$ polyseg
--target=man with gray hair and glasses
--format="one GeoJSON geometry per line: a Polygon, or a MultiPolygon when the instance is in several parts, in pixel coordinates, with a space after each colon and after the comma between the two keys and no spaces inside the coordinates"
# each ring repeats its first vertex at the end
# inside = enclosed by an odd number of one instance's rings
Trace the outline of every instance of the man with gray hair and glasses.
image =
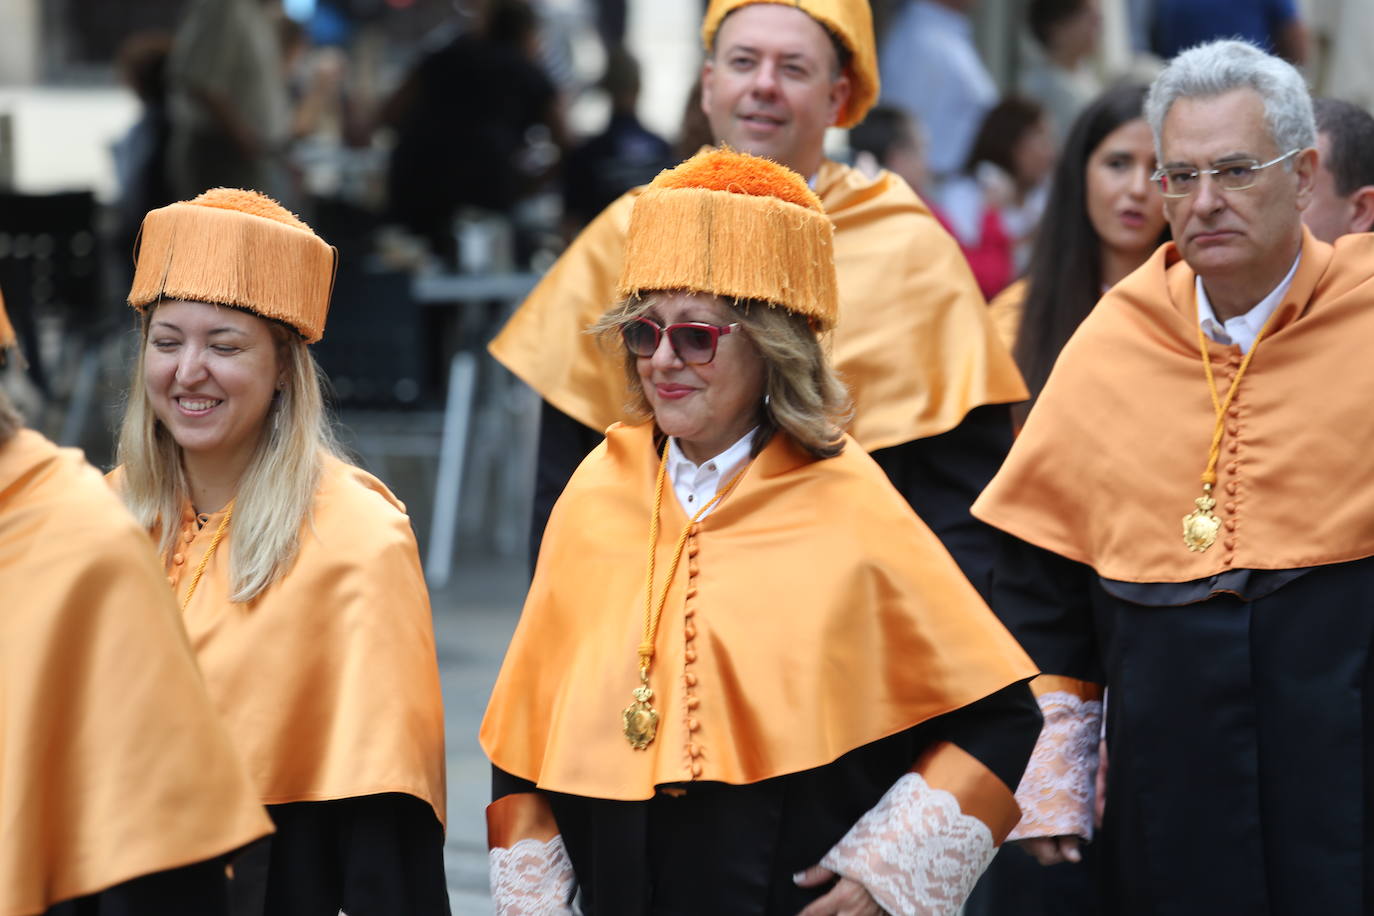
{"type": "Polygon", "coordinates": [[[1025,816],[1014,834],[1040,862],[1078,861],[1079,842],[1093,838],[1093,781],[1105,693],[1108,767],[1105,812],[1097,839],[1103,912],[1123,914],[1324,914],[1369,912],[1374,905],[1374,448],[1368,393],[1374,389],[1374,235],[1351,236],[1334,249],[1303,228],[1302,211],[1312,196],[1318,165],[1312,102],[1294,67],[1241,41],[1219,41],[1182,52],[1158,77],[1146,102],[1172,241],[1108,293],[1067,344],[1005,465],[974,506],[974,514],[1003,532],[991,603],[1044,672],[1034,685],[1046,720],[1041,738],[1017,794],[1025,816]]]}

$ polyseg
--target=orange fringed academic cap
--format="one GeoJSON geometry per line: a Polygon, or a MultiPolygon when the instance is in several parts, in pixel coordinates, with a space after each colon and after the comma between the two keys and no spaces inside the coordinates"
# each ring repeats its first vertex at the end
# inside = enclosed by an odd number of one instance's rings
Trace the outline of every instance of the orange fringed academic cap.
{"type": "Polygon", "coordinates": [[[175,203],[148,213],[143,222],[135,275],[127,301],[140,311],[163,297],[235,306],[284,323],[296,329],[309,344],[321,340],[331,294],[338,253],[303,222],[272,199],[256,191],[216,187],[189,201],[175,203]]]}
{"type": "Polygon", "coordinates": [[[850,98],[838,117],[834,126],[849,129],[862,121],[879,96],[879,73],[871,10],[867,0],[711,0],[702,24],[702,39],[707,53],[712,52],[715,35],[725,17],[736,9],[752,3],[773,2],[797,8],[814,19],[840,39],[852,55],[847,68],[852,87],[850,98]]]}
{"type": "Polygon", "coordinates": [[[725,149],[708,149],[672,169],[661,172],[633,204],[617,295],[628,297],[653,290],[692,290],[729,298],[762,300],[811,318],[820,330],[834,327],[839,311],[833,251],[833,228],[820,201],[799,174],[770,160],[725,149]]]}

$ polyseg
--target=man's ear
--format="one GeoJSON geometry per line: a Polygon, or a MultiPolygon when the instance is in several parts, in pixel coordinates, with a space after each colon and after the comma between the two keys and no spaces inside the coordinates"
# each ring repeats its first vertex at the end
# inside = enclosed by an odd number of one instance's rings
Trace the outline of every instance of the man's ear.
{"type": "Polygon", "coordinates": [[[714,68],[713,59],[713,54],[708,54],[703,62],[700,77],[701,90],[700,97],[700,107],[703,115],[709,117],[712,92],[711,76],[714,68]]]}
{"type": "Polygon", "coordinates": [[[1351,204],[1351,213],[1347,231],[1354,233],[1374,231],[1374,185],[1367,185],[1359,188],[1348,198],[1351,204]]]}
{"type": "Polygon", "coordinates": [[[830,92],[830,124],[834,125],[838,122],[844,112],[853,91],[851,79],[847,70],[833,81],[830,92]]]}
{"type": "Polygon", "coordinates": [[[1298,179],[1298,187],[1297,208],[1300,212],[1308,206],[1312,198],[1318,166],[1319,153],[1315,148],[1310,147],[1300,151],[1294,161],[1294,171],[1298,179]]]}

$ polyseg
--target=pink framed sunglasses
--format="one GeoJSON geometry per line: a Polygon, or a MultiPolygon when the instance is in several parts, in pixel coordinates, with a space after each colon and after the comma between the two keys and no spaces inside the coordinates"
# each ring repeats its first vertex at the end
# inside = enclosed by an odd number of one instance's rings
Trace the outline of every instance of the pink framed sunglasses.
{"type": "Polygon", "coordinates": [[[621,334],[628,352],[639,358],[648,358],[654,355],[665,333],[673,350],[684,363],[691,365],[700,365],[710,363],[716,354],[719,338],[739,329],[740,324],[716,325],[700,322],[677,323],[662,327],[648,317],[639,317],[625,322],[621,327],[621,334]]]}

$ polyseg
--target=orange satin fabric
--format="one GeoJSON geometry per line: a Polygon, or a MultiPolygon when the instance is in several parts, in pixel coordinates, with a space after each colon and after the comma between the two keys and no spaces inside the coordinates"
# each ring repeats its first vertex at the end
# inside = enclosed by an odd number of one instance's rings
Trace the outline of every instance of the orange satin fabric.
{"type": "Polygon", "coordinates": [[[951,742],[938,742],[922,754],[911,772],[920,773],[929,787],[946,791],[955,796],[963,813],[983,821],[992,833],[994,845],[1000,845],[1022,817],[1013,792],[995,774],[973,756],[951,742]]]}
{"type": "Polygon", "coordinates": [[[4,357],[3,351],[16,343],[16,335],[5,309],[3,295],[0,295],[0,363],[3,363],[4,357]]]}
{"type": "MultiPolygon", "coordinates": [[[[745,784],[826,764],[851,750],[963,706],[1036,673],[1029,659],[990,612],[932,533],[919,521],[872,460],[850,441],[842,456],[817,462],[778,435],[757,457],[736,488],[699,526],[685,550],[659,625],[651,682],[660,719],[658,737],[644,752],[632,749],[623,735],[621,714],[638,682],[636,649],[643,632],[647,540],[658,461],[649,424],[614,428],[574,475],[550,518],[533,583],[481,727],[481,743],[494,764],[547,790],[606,799],[647,800],[658,785],[699,779],[745,784]]],[[[663,589],[674,546],[687,519],[670,490],[663,500],[655,594],[663,589]]]]}
{"type": "Polygon", "coordinates": [[[1032,692],[1037,698],[1053,692],[1069,693],[1083,700],[1101,700],[1104,695],[1104,685],[1060,675],[1041,674],[1031,682],[1032,692]]]}
{"type": "MultiPolygon", "coordinates": [[[[839,163],[824,161],[814,186],[835,226],[834,246],[841,315],[832,339],[834,363],[853,394],[856,415],[849,431],[868,452],[948,431],[976,406],[1024,400],[1028,395],[1010,355],[995,335],[980,293],[959,248],[905,183],[885,171],[875,180],[839,163]]],[[[594,220],[566,251],[490,345],[491,354],[561,411],[598,431],[626,417],[623,357],[618,348],[605,350],[583,331],[614,303],[631,209],[639,189],[622,196],[594,220]]]]}
{"type": "Polygon", "coordinates": [[[0,915],[21,916],[43,912],[56,902],[95,893],[133,878],[212,859],[272,832],[271,824],[224,729],[215,716],[148,539],[77,451],[59,448],[32,431],[22,430],[0,449],[0,915]]]}
{"type": "MultiPolygon", "coordinates": [[[[1194,274],[1170,243],[1107,294],[1069,342],[1004,466],[973,507],[974,515],[1024,540],[1090,566],[1106,578],[1135,582],[1179,582],[1208,577],[1229,569],[1286,569],[1338,563],[1374,555],[1374,425],[1366,421],[1365,372],[1374,372],[1368,345],[1374,338],[1374,236],[1362,234],[1343,237],[1334,249],[1305,233],[1300,265],[1226,417],[1215,491],[1223,527],[1217,542],[1206,552],[1192,553],[1183,544],[1181,518],[1194,509],[1214,427],[1214,413],[1198,350],[1194,274]]],[[[1238,347],[1207,342],[1219,389],[1225,393],[1243,357],[1238,347]]]]}
{"type": "Polygon", "coordinates": [[[1024,313],[1024,304],[1028,286],[1027,280],[1023,278],[1014,282],[992,299],[988,306],[990,319],[999,337],[1009,352],[1014,352],[1024,313]]]}
{"type": "MultiPolygon", "coordinates": [[[[414,537],[402,504],[374,476],[329,456],[310,519],[304,524],[296,563],[249,605],[229,602],[228,565],[233,540],[226,537],[212,557],[184,615],[185,625],[212,697],[250,771],[264,804],[337,799],[392,792],[413,795],[431,804],[440,823],[446,822],[444,720],[430,607],[414,537]]],[[[180,549],[167,561],[178,607],[223,515],[217,512],[197,531],[189,504],[178,524],[180,549]]]]}

